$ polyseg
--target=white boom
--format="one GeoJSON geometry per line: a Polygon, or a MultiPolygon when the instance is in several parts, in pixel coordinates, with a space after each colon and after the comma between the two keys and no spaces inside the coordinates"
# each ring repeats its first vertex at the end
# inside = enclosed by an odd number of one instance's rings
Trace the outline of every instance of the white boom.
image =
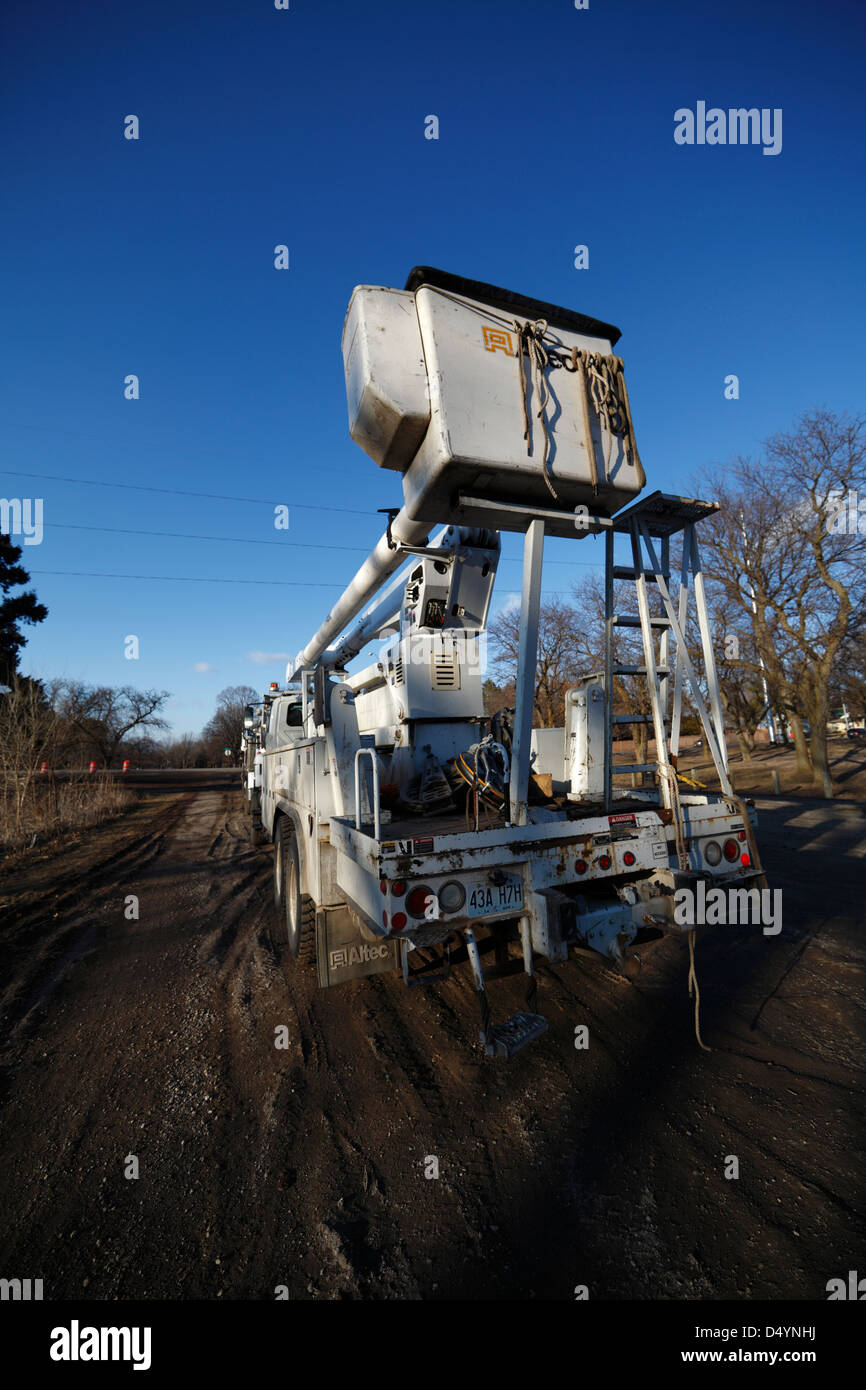
{"type": "Polygon", "coordinates": [[[361,611],[382,585],[383,581],[393,574],[405,560],[407,552],[403,547],[421,545],[425,540],[430,526],[422,522],[412,521],[403,508],[390,525],[391,543],[387,534],[383,536],[336,603],[312,639],[287,668],[286,675],[287,682],[297,678],[303,669],[311,667],[319,660],[330,644],[361,611]]]}

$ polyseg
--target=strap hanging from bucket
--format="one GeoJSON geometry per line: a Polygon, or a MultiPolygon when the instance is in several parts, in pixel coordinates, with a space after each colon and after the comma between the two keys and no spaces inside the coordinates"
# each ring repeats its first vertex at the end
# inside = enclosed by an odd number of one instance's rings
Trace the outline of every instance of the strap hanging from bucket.
{"type": "Polygon", "coordinates": [[[549,472],[550,436],[547,408],[550,396],[545,373],[549,366],[563,366],[578,376],[582,418],[593,493],[597,495],[600,486],[610,481],[610,458],[606,460],[605,476],[599,478],[597,456],[592,434],[592,411],[612,442],[614,436],[622,439],[627,459],[636,470],[640,488],[645,485],[646,478],[637,449],[622,359],[614,355],[601,354],[574,346],[566,356],[544,345],[548,326],[544,319],[528,322],[515,319],[512,325],[518,340],[517,355],[520,396],[527,455],[532,455],[531,425],[527,403],[527,394],[530,381],[538,404],[536,415],[541,427],[543,439],[542,467],[544,480],[554,500],[560,500],[549,472]],[[523,357],[529,358],[529,382],[523,357]]]}
{"type": "Polygon", "coordinates": [[[623,439],[626,456],[637,471],[639,486],[645,486],[646,477],[638,454],[624,374],[623,360],[616,356],[590,352],[578,347],[572,347],[569,369],[578,372],[587,448],[594,490],[598,488],[597,472],[589,409],[591,403],[601,424],[605,427],[611,439],[615,436],[623,439]]]}
{"type": "Polygon", "coordinates": [[[518,339],[517,353],[521,403],[524,425],[524,437],[527,447],[527,454],[531,455],[532,450],[529,417],[527,407],[527,384],[523,358],[525,353],[529,358],[531,379],[539,405],[537,416],[541,425],[543,440],[542,472],[546,484],[554,500],[560,500],[548,473],[548,461],[550,441],[546,411],[549,395],[545,374],[550,357],[542,341],[547,330],[547,322],[543,319],[530,324],[514,319],[513,326],[518,339]]]}

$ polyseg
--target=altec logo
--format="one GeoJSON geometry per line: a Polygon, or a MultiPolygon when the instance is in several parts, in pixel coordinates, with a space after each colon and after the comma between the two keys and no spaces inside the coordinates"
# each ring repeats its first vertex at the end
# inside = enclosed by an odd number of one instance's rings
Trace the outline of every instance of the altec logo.
{"type": "Polygon", "coordinates": [[[510,356],[516,356],[511,335],[508,331],[485,325],[482,329],[483,339],[485,347],[489,352],[501,351],[510,356]]]}
{"type": "Polygon", "coordinates": [[[331,951],[330,956],[331,969],[346,968],[354,964],[363,963],[382,958],[387,955],[388,946],[373,946],[362,944],[363,945],[340,948],[331,951]]]}
{"type": "Polygon", "coordinates": [[[860,1301],[866,1301],[866,1278],[858,1279],[857,1271],[851,1270],[848,1273],[847,1287],[845,1280],[841,1278],[830,1279],[826,1285],[828,1296],[828,1301],[849,1300],[860,1301]]]}
{"type": "Polygon", "coordinates": [[[51,1333],[50,1357],[56,1361],[132,1361],[134,1370],[148,1370],[151,1365],[151,1329],[135,1327],[80,1327],[78,1320],[72,1320],[70,1327],[55,1327],[51,1333]]]}

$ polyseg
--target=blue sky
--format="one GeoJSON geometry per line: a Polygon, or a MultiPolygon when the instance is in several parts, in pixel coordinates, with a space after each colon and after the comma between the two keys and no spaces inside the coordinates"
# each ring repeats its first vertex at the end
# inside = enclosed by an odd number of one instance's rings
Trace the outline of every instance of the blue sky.
{"type": "MultiPolygon", "coordinates": [[[[863,403],[864,13],[859,3],[735,0],[722,4],[594,0],[581,12],[568,0],[467,0],[428,5],[292,0],[288,12],[260,2],[6,3],[2,48],[4,364],[0,394],[0,496],[44,499],[44,542],[24,552],[49,620],[31,631],[22,666],[35,674],[170,689],[174,729],[200,729],[224,685],[282,680],[285,662],[250,655],[298,651],[381,533],[376,508],[400,503],[399,477],[377,468],[349,438],[339,336],[355,283],[401,285],[413,264],[432,264],[572,307],[619,324],[637,437],[650,488],[685,489],[696,467],[751,452],[810,404],[857,412],[863,403]],[[783,109],[783,151],[674,144],[674,110],[707,105],[783,109]],[[273,530],[274,505],[292,509],[288,533],[273,530]],[[291,269],[274,270],[273,247],[289,245],[291,269]],[[126,374],[140,376],[141,399],[124,400],[126,374]],[[122,138],[126,115],[140,117],[140,140],[122,138]],[[590,269],[574,269],[574,245],[589,245],[590,269]],[[725,400],[724,378],[739,376],[740,399],[725,400]],[[139,636],[139,660],[124,659],[126,635],[139,636]],[[427,115],[439,116],[439,140],[423,138],[427,115]]],[[[561,593],[596,560],[595,542],[549,544],[546,590],[561,593]]],[[[519,585],[519,539],[506,536],[498,586],[500,603],[519,585]]]]}

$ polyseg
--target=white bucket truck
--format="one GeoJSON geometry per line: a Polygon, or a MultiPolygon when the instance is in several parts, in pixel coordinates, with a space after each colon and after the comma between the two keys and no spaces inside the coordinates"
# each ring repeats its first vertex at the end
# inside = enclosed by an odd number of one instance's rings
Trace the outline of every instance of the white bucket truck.
{"type": "Polygon", "coordinates": [[[630,975],[638,968],[641,942],[675,926],[673,891],[698,880],[744,884],[761,876],[750,811],[732,791],[695,527],[717,505],[658,493],[637,501],[644,485],[615,327],[566,309],[421,266],[401,290],[360,285],[352,295],[342,336],[351,434],[378,465],[402,474],[403,506],[390,512],[386,532],[261,710],[249,778],[254,824],[274,844],[275,939],[286,959],[315,961],[323,988],[382,970],[398,970],[410,986],[445,977],[452,965],[468,959],[480,1005],[482,1043],[489,1055],[509,1056],[547,1029],[537,1007],[535,966],[594,951],[630,975]],[[599,533],[606,537],[605,666],[568,692],[564,728],[532,730],[544,537],[582,538],[599,533]],[[515,710],[488,718],[482,694],[482,652],[503,530],[523,534],[524,554],[515,710]],[[717,770],[721,793],[704,795],[677,772],[684,692],[688,691],[717,770]],[[486,980],[516,970],[526,973],[525,1007],[501,1023],[491,1017],[486,980]],[[614,763],[614,731],[640,719],[648,724],[654,759],[641,765],[614,763]],[[647,683],[649,714],[613,713],[613,678],[624,673],[647,683]],[[643,657],[629,667],[617,664],[617,635],[624,627],[638,630],[643,657]],[[694,595],[702,661],[691,656],[684,635],[694,595]],[[374,664],[349,672],[349,665],[373,640],[382,642],[374,664]],[[631,596],[630,611],[616,612],[624,590],[631,596]],[[616,538],[629,553],[617,562],[616,538]]]}

